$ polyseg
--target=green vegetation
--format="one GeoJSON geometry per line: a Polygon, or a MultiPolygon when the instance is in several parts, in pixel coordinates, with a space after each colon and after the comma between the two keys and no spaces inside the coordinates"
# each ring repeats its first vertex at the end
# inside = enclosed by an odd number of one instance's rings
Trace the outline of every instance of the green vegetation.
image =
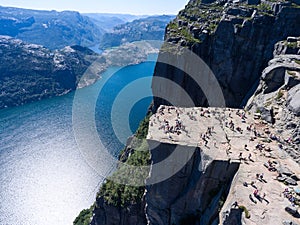
{"type": "Polygon", "coordinates": [[[169,23],[167,27],[171,30],[172,29],[177,30],[178,29],[178,25],[177,22],[173,21],[169,23]]]}
{"type": "Polygon", "coordinates": [[[248,219],[251,217],[249,212],[247,208],[245,206],[241,205],[240,204],[239,209],[240,209],[245,213],[245,217],[248,219]]]}
{"type": "Polygon", "coordinates": [[[149,113],[141,122],[136,132],[135,136],[139,139],[145,139],[148,133],[149,121],[152,114],[153,113],[149,113]]]}
{"type": "Polygon", "coordinates": [[[258,9],[264,12],[272,11],[271,10],[271,6],[270,5],[265,3],[262,3],[258,5],[257,8],[258,9]]]}
{"type": "Polygon", "coordinates": [[[177,22],[176,21],[172,21],[172,22],[168,24],[168,29],[173,32],[176,32],[174,33],[173,33],[186,39],[187,42],[191,42],[192,43],[196,42],[198,43],[201,41],[193,37],[193,35],[189,32],[187,27],[179,27],[177,22]]]}
{"type": "MultiPolygon", "coordinates": [[[[141,180],[141,179],[145,180],[149,173],[149,170],[144,168],[138,169],[133,170],[126,165],[128,165],[141,166],[145,166],[150,164],[150,154],[146,139],[145,139],[148,131],[148,127],[149,121],[151,114],[149,113],[140,124],[140,125],[136,133],[136,138],[132,145],[135,146],[132,150],[133,151],[126,160],[126,164],[119,166],[116,172],[109,178],[105,182],[100,189],[97,197],[103,196],[106,203],[111,205],[124,207],[130,204],[139,203],[141,200],[145,190],[145,186],[130,186],[122,184],[118,182],[114,182],[116,179],[122,183],[122,178],[130,177],[134,180],[136,179],[141,180]],[[132,171],[134,173],[132,178],[132,171]]],[[[90,224],[94,208],[98,206],[94,204],[88,209],[83,209],[80,213],[76,218],[73,223],[75,225],[86,225],[90,224]]],[[[126,147],[120,154],[120,156],[127,151],[126,147]]]]}
{"type": "Polygon", "coordinates": [[[217,27],[217,24],[213,23],[210,23],[208,28],[210,28],[208,29],[212,32],[210,33],[214,33],[217,27]]]}
{"type": "Polygon", "coordinates": [[[292,8],[300,8],[300,5],[293,3],[291,5],[292,8]]]}
{"type": "Polygon", "coordinates": [[[269,107],[272,103],[272,101],[271,100],[267,101],[264,105],[264,107],[269,107]]]}
{"type": "Polygon", "coordinates": [[[277,100],[281,99],[283,97],[284,93],[282,90],[279,90],[277,94],[276,99],[277,100]]]}
{"type": "Polygon", "coordinates": [[[296,49],[298,46],[297,42],[289,42],[285,41],[285,45],[290,48],[296,49]]]}
{"type": "Polygon", "coordinates": [[[179,30],[181,36],[185,38],[187,42],[189,42],[194,43],[194,42],[198,43],[202,42],[198,39],[194,38],[192,34],[189,32],[187,28],[182,28],[184,29],[179,30]]]}
{"type": "Polygon", "coordinates": [[[90,224],[93,213],[94,205],[89,208],[90,209],[85,209],[80,212],[80,213],[76,218],[73,223],[73,225],[88,225],[90,224]]]}
{"type": "Polygon", "coordinates": [[[290,76],[295,77],[296,77],[296,72],[295,71],[291,71],[287,70],[287,72],[290,76]]]}
{"type": "Polygon", "coordinates": [[[295,60],[295,64],[296,63],[300,65],[300,60],[295,60]]]}
{"type": "Polygon", "coordinates": [[[98,193],[98,197],[103,197],[107,204],[117,206],[124,207],[130,204],[140,203],[145,190],[145,186],[139,186],[139,184],[146,179],[149,173],[149,167],[145,167],[150,165],[150,154],[148,145],[146,139],[145,140],[148,130],[149,121],[151,114],[149,114],[140,124],[135,136],[131,144],[133,146],[132,149],[126,149],[122,152],[129,151],[131,152],[126,160],[126,163],[119,165],[117,170],[109,177],[108,177],[98,193]],[[132,184],[137,184],[137,186],[124,185],[127,183],[128,178],[132,184]]]}
{"type": "Polygon", "coordinates": [[[274,16],[273,13],[271,6],[272,5],[270,5],[266,3],[262,3],[258,5],[254,5],[242,4],[243,7],[250,9],[257,9],[261,14],[269,16],[274,16]]]}

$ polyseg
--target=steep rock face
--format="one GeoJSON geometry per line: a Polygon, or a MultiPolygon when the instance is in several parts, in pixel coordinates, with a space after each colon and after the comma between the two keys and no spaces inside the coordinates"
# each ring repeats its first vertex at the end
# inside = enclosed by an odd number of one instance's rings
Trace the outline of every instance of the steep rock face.
{"type": "MultiPolygon", "coordinates": [[[[231,3],[224,1],[217,3],[209,0],[201,3],[209,3],[210,5],[202,4],[197,0],[192,0],[173,22],[168,25],[165,38],[167,42],[189,49],[204,60],[216,75],[224,94],[227,106],[240,107],[250,96],[249,92],[254,91],[264,68],[272,57],[273,49],[275,43],[290,36],[298,36],[300,31],[297,26],[300,22],[300,9],[290,2],[280,2],[274,3],[268,2],[258,5],[261,1],[248,1],[249,5],[242,3],[231,3]]],[[[238,159],[238,155],[244,148],[245,143],[249,142],[249,136],[244,134],[238,137],[235,131],[230,138],[234,139],[233,145],[238,145],[238,151],[228,152],[229,160],[214,160],[203,154],[200,148],[183,146],[182,153],[168,166],[159,170],[152,167],[145,196],[147,223],[168,225],[175,224],[219,224],[218,216],[219,203],[222,195],[226,195],[232,180],[239,167],[238,163],[229,163],[231,159],[238,159]],[[151,180],[157,178],[156,174],[166,173],[176,167],[176,162],[185,161],[188,157],[187,164],[178,171],[174,170],[174,175],[170,178],[158,183],[152,183],[151,180]]],[[[171,61],[175,62],[175,66],[161,63],[157,63],[154,76],[165,78],[176,83],[190,95],[195,105],[208,106],[208,101],[196,82],[181,70],[176,69],[176,62],[181,68],[193,66],[188,58],[184,60],[178,56],[178,51],[174,51],[171,61]]],[[[175,85],[165,86],[159,85],[154,78],[153,89],[155,109],[162,104],[169,104],[166,99],[158,98],[168,93],[175,101],[177,106],[189,106],[187,102],[180,101],[181,92],[174,88],[175,85]]],[[[153,165],[163,160],[174,151],[174,145],[160,143],[161,147],[151,151],[151,159],[153,165]]],[[[224,219],[222,224],[242,224],[242,211],[233,209],[228,216],[224,219]]],[[[269,92],[277,88],[278,84],[282,83],[282,78],[276,75],[269,87],[269,92]]],[[[290,121],[286,126],[294,128],[298,126],[292,122],[294,114],[289,113],[290,121]]],[[[290,101],[292,107],[297,108],[296,98],[292,97],[290,101]]],[[[278,46],[277,51],[294,51],[289,48],[278,46]]],[[[296,87],[297,79],[289,79],[289,85],[296,87]]],[[[223,119],[223,123],[230,118],[231,109],[223,119]]],[[[230,208],[234,199],[232,198],[227,201],[227,207],[230,208]]],[[[163,48],[158,61],[166,56],[163,48]]],[[[243,176],[238,182],[237,189],[242,186],[243,176]]],[[[291,92],[293,96],[298,96],[298,90],[291,92]]],[[[149,141],[150,145],[156,145],[155,141],[149,141]]],[[[271,111],[266,117],[273,118],[271,111]]],[[[171,142],[173,138],[163,137],[171,142]]],[[[200,131],[196,130],[198,139],[200,131]]],[[[245,201],[245,196],[240,197],[245,201]]],[[[114,222],[119,225],[119,220],[114,222]]],[[[219,139],[217,143],[223,143],[219,139]]],[[[296,154],[295,159],[300,158],[296,154]]],[[[259,169],[263,169],[261,163],[259,169]]],[[[253,142],[251,147],[255,148],[253,142]]],[[[95,213],[100,214],[104,211],[95,213]]],[[[197,69],[197,65],[193,68],[197,69]]]]}
{"type": "Polygon", "coordinates": [[[275,46],[274,54],[274,58],[269,61],[269,65],[263,71],[260,83],[253,97],[249,99],[246,108],[254,112],[259,112],[262,118],[274,125],[282,135],[291,133],[289,140],[282,140],[289,143],[289,146],[284,149],[300,164],[300,155],[299,151],[300,137],[300,71],[300,37],[289,37],[287,40],[278,42],[275,46]]]}
{"type": "MultiPolygon", "coordinates": [[[[151,182],[151,177],[155,177],[162,173],[162,169],[175,174],[168,179],[159,183],[147,186],[146,197],[146,209],[148,224],[154,225],[189,224],[200,224],[202,225],[211,224],[218,221],[218,212],[220,197],[229,190],[230,183],[239,167],[239,163],[231,163],[228,161],[215,161],[205,154],[198,148],[186,146],[180,146],[180,159],[175,160],[165,168],[160,168],[157,170],[153,168],[148,182],[151,182]],[[177,172],[170,170],[177,167],[178,160],[184,160],[190,158],[185,166],[177,172]]],[[[169,144],[160,144],[158,148],[152,149],[151,154],[152,165],[160,162],[173,153],[178,146],[169,144]]],[[[151,140],[149,143],[150,146],[156,146],[160,143],[151,140]]]]}
{"type": "MultiPolygon", "coordinates": [[[[276,42],[285,39],[289,36],[300,36],[300,31],[297,26],[300,22],[300,8],[290,3],[277,3],[265,2],[259,5],[247,5],[244,3],[237,3],[233,4],[228,2],[224,5],[226,1],[222,3],[201,4],[200,1],[192,0],[179,14],[175,20],[169,24],[166,30],[165,40],[170,43],[188,48],[202,59],[212,70],[220,84],[228,107],[240,107],[251,94],[250,92],[257,83],[263,69],[272,57],[273,47],[276,42]]],[[[196,106],[203,106],[208,105],[205,94],[201,93],[198,86],[183,72],[172,66],[158,63],[156,67],[154,76],[162,77],[176,82],[189,93],[196,106]],[[189,91],[195,89],[199,91],[189,91]]],[[[156,97],[154,100],[156,107],[162,104],[167,104],[169,103],[156,97]]],[[[155,89],[156,84],[153,82],[153,87],[154,96],[160,96],[160,90],[155,89]]],[[[189,63],[187,61],[177,63],[189,63]]],[[[171,87],[165,87],[166,90],[171,87]]]]}
{"type": "Polygon", "coordinates": [[[107,204],[104,200],[103,197],[99,197],[96,201],[96,207],[93,212],[94,215],[92,220],[91,225],[130,225],[145,225],[146,223],[146,218],[144,210],[145,206],[145,202],[144,199],[141,203],[129,205],[129,206],[125,208],[123,207],[118,207],[111,205],[107,204]]]}
{"type": "Polygon", "coordinates": [[[86,48],[78,46],[66,47],[61,50],[52,51],[41,46],[37,45],[24,43],[20,40],[5,36],[0,36],[0,45],[1,59],[0,68],[0,108],[15,106],[26,103],[50,97],[64,94],[76,89],[78,82],[87,69],[98,57],[98,55],[86,48]]]}

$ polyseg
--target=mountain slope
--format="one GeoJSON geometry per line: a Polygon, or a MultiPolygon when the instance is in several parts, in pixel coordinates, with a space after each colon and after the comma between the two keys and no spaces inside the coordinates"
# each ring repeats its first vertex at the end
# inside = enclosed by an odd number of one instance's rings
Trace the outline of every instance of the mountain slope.
{"type": "Polygon", "coordinates": [[[1,54],[0,61],[0,108],[15,106],[34,101],[64,94],[76,89],[78,83],[81,77],[86,70],[98,57],[98,55],[92,51],[86,48],[78,46],[66,47],[61,50],[52,51],[39,45],[25,43],[20,40],[12,38],[8,36],[0,36],[0,50],[1,54]]]}
{"type": "Polygon", "coordinates": [[[114,27],[119,25],[124,24],[127,22],[131,22],[134,20],[146,17],[148,16],[141,16],[126,14],[120,14],[100,13],[83,13],[84,16],[87,16],[91,18],[95,24],[96,24],[107,32],[111,32],[112,31],[114,27]]]}
{"type": "Polygon", "coordinates": [[[88,48],[79,46],[68,46],[58,50],[50,50],[40,45],[30,44],[14,38],[0,35],[0,108],[16,106],[46,98],[62,95],[70,92],[78,88],[82,88],[96,82],[107,68],[113,66],[125,66],[140,63],[147,60],[147,56],[152,53],[157,53],[160,45],[143,41],[141,42],[128,43],[116,48],[104,51],[101,55],[97,54],[88,48]]]}
{"type": "Polygon", "coordinates": [[[165,15],[161,16],[155,16],[139,19],[134,21],[119,25],[114,28],[112,32],[104,34],[101,40],[99,49],[103,49],[118,46],[124,43],[143,40],[163,40],[164,33],[165,31],[165,27],[174,16],[170,16],[165,15]]]}
{"type": "MultiPolygon", "coordinates": [[[[197,0],[191,0],[184,10],[180,11],[177,17],[167,27],[165,39],[168,43],[188,48],[206,63],[212,71],[217,79],[222,89],[226,102],[226,106],[233,107],[240,107],[252,95],[251,90],[255,89],[263,69],[267,66],[268,61],[272,58],[273,48],[275,43],[285,39],[289,36],[300,36],[300,30],[297,25],[300,23],[300,7],[288,1],[268,1],[255,5],[247,4],[246,2],[236,3],[230,3],[230,1],[203,1],[210,4],[204,4],[197,0]]],[[[191,97],[196,106],[207,106],[208,104],[206,97],[199,89],[198,85],[187,75],[173,67],[167,65],[157,64],[154,76],[161,76],[174,81],[178,81],[180,86],[182,86],[191,97]]],[[[153,84],[154,96],[161,96],[160,92],[160,86],[165,84],[153,84]]],[[[155,106],[168,103],[155,98],[155,106]]],[[[195,65],[190,65],[187,61],[182,63],[187,67],[195,67],[195,65]]],[[[163,88],[171,92],[167,86],[163,88]]],[[[176,61],[176,52],[173,57],[176,61]]],[[[161,57],[164,56],[162,51],[161,57]]],[[[171,54],[168,58],[172,58],[171,54]]],[[[178,105],[186,103],[178,103],[178,105]]]]}
{"type": "Polygon", "coordinates": [[[100,38],[103,31],[96,25],[92,22],[90,18],[83,16],[77,12],[69,11],[58,12],[56,11],[49,11],[33,10],[0,6],[0,35],[8,35],[30,43],[39,44],[51,49],[58,49],[70,45],[92,46],[99,43],[100,38]]]}

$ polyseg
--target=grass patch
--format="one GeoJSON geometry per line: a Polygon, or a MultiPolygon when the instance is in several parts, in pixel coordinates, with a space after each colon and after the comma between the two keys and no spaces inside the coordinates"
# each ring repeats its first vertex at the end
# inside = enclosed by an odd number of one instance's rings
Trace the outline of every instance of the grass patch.
{"type": "Polygon", "coordinates": [[[88,225],[90,224],[93,213],[94,205],[89,208],[90,209],[85,209],[80,212],[80,213],[73,222],[73,225],[88,225]]]}
{"type": "Polygon", "coordinates": [[[291,6],[293,8],[300,8],[300,5],[298,5],[294,3],[292,3],[291,6]]]}
{"type": "Polygon", "coordinates": [[[287,42],[286,40],[285,45],[288,47],[294,49],[296,49],[298,46],[297,42],[287,42]]]}
{"type": "MultiPolygon", "coordinates": [[[[118,207],[125,207],[128,205],[137,203],[141,202],[145,190],[145,186],[135,186],[125,185],[127,179],[130,177],[130,182],[139,184],[147,178],[149,174],[149,168],[144,166],[150,165],[150,154],[148,145],[146,139],[147,134],[148,130],[149,121],[151,114],[148,114],[141,123],[131,144],[133,146],[126,160],[126,164],[120,164],[115,172],[109,177],[106,180],[101,187],[96,197],[103,197],[106,203],[118,207]]],[[[125,151],[129,151],[124,149],[123,154],[125,151]]]]}
{"type": "Polygon", "coordinates": [[[217,26],[218,25],[214,23],[210,23],[208,29],[212,32],[210,33],[214,33],[216,30],[217,26]]]}
{"type": "Polygon", "coordinates": [[[276,97],[276,100],[280,100],[282,98],[284,94],[282,90],[279,90],[276,97]]]}
{"type": "Polygon", "coordinates": [[[177,22],[173,21],[174,22],[170,22],[167,27],[168,27],[168,29],[178,30],[178,26],[177,22]]]}
{"type": "Polygon", "coordinates": [[[183,36],[186,40],[188,42],[193,42],[191,43],[197,42],[195,43],[200,43],[200,40],[193,37],[193,35],[186,29],[188,28],[184,28],[179,31],[181,36],[183,36]]]}
{"type": "Polygon", "coordinates": [[[265,3],[262,3],[258,5],[257,8],[258,9],[264,12],[268,12],[271,11],[271,6],[270,5],[265,3]]]}
{"type": "Polygon", "coordinates": [[[137,148],[135,148],[128,158],[125,164],[120,165],[116,171],[109,177],[108,177],[98,193],[98,197],[103,197],[107,204],[124,207],[130,204],[134,204],[140,202],[144,193],[145,187],[143,186],[135,186],[125,185],[127,178],[130,177],[130,181],[139,184],[146,179],[149,173],[149,170],[143,166],[149,165],[150,161],[150,155],[147,143],[148,142],[144,139],[137,148]],[[129,166],[134,166],[133,168],[129,166]]]}
{"type": "Polygon", "coordinates": [[[152,113],[149,113],[141,122],[136,132],[135,136],[139,139],[145,139],[148,133],[149,123],[150,118],[152,115],[152,113]]]}
{"type": "Polygon", "coordinates": [[[296,77],[296,72],[287,70],[288,75],[293,76],[291,77],[296,77]]]}
{"type": "Polygon", "coordinates": [[[295,60],[295,64],[296,63],[300,65],[300,60],[295,60]]]}

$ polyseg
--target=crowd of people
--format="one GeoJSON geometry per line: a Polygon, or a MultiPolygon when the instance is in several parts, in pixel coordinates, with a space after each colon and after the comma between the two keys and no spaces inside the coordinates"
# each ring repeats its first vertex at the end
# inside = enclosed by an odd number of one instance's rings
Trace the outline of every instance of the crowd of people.
{"type": "MultiPolygon", "coordinates": [[[[281,150],[286,143],[291,143],[293,139],[282,139],[272,132],[268,125],[260,121],[254,121],[248,125],[247,113],[242,110],[225,109],[224,113],[218,114],[218,111],[212,111],[209,109],[199,108],[199,111],[194,109],[187,112],[176,108],[168,107],[160,107],[157,117],[158,121],[160,116],[163,118],[160,123],[159,130],[163,130],[165,134],[175,134],[180,135],[184,130],[188,135],[188,133],[181,119],[185,114],[191,121],[195,121],[199,120],[201,126],[201,120],[198,116],[208,118],[217,115],[216,119],[220,121],[228,130],[225,129],[226,136],[228,143],[227,142],[226,152],[230,161],[236,152],[240,161],[240,162],[246,164],[258,162],[258,154],[262,157],[266,157],[269,159],[262,165],[267,168],[268,172],[277,172],[277,162],[270,159],[271,154],[273,150],[274,145],[278,144],[278,145],[281,150]],[[239,150],[234,144],[230,142],[231,136],[236,138],[241,137],[249,137],[249,142],[245,144],[239,150]],[[175,112],[176,116],[175,120],[172,114],[170,117],[166,116],[175,112]]],[[[256,204],[259,202],[271,203],[266,198],[265,186],[268,182],[263,172],[253,174],[252,182],[243,182],[244,186],[253,188],[249,195],[250,201],[256,204]]],[[[221,144],[217,146],[218,138],[216,134],[215,127],[206,125],[207,127],[205,131],[202,127],[202,133],[199,134],[200,138],[200,146],[207,147],[209,150],[212,145],[217,149],[221,144]]],[[[292,204],[296,204],[297,200],[295,193],[287,189],[283,193],[285,198],[287,198],[292,204]]],[[[234,201],[233,207],[238,207],[238,202],[234,201]]]]}

